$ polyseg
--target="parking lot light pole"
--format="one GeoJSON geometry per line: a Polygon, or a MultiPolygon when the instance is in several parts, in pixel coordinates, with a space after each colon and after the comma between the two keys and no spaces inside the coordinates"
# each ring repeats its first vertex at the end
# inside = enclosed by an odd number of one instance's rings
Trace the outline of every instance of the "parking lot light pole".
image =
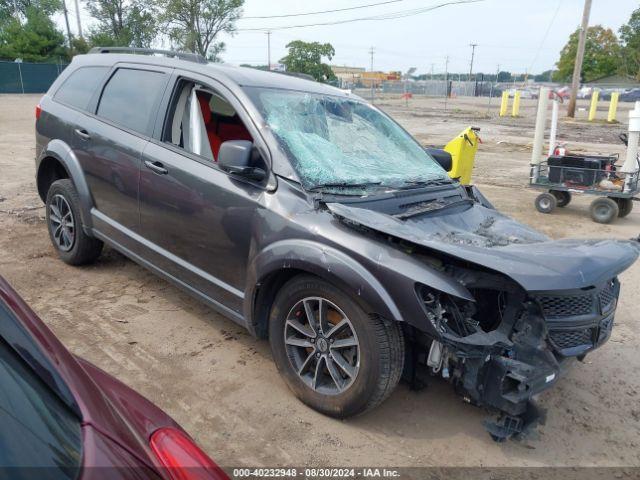
{"type": "Polygon", "coordinates": [[[558,99],[555,94],[552,101],[552,114],[550,131],[549,142],[548,156],[552,156],[555,149],[556,143],[557,129],[559,110],[559,103],[558,99]]]}
{"type": "Polygon", "coordinates": [[[544,132],[546,124],[549,89],[548,87],[541,87],[540,89],[534,136],[532,156],[531,161],[533,183],[537,181],[539,176],[540,166],[542,159],[543,146],[544,142],[544,132]]]}
{"type": "Polygon", "coordinates": [[[626,173],[625,178],[624,193],[629,192],[633,189],[632,180],[634,176],[633,173],[638,171],[637,157],[638,153],[638,144],[640,140],[640,101],[636,101],[634,110],[629,111],[629,127],[627,153],[625,161],[620,172],[626,173]]]}

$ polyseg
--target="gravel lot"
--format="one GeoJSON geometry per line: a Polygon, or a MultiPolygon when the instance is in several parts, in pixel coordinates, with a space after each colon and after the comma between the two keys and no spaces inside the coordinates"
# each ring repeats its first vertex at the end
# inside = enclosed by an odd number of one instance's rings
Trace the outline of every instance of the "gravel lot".
{"type": "MultiPolygon", "coordinates": [[[[577,363],[556,388],[542,395],[541,404],[550,410],[546,425],[522,442],[493,443],[481,425],[485,413],[462,402],[445,382],[434,379],[426,389],[415,393],[402,384],[386,403],[367,415],[341,422],[319,415],[296,400],[278,376],[266,342],[253,339],[239,327],[110,249],[93,266],[72,268],[58,260],[47,235],[42,204],[36,192],[34,177],[34,109],[39,97],[0,94],[0,270],[73,353],[81,355],[130,385],[172,414],[222,466],[518,466],[640,466],[640,386],[639,323],[634,305],[640,301],[640,262],[622,276],[622,294],[612,338],[605,346],[587,357],[586,363],[577,363]]],[[[441,145],[467,125],[481,126],[484,143],[478,155],[475,180],[493,203],[508,214],[557,238],[569,236],[630,238],[639,234],[640,209],[609,226],[596,225],[588,218],[588,199],[578,199],[568,207],[547,216],[537,213],[532,203],[536,193],[526,188],[536,103],[523,99],[523,118],[497,118],[498,100],[488,109],[488,99],[449,99],[445,114],[443,100],[413,98],[408,105],[396,98],[384,98],[377,102],[423,142],[441,145]]],[[[576,151],[624,152],[615,137],[627,127],[562,121],[559,134],[576,151]]]]}

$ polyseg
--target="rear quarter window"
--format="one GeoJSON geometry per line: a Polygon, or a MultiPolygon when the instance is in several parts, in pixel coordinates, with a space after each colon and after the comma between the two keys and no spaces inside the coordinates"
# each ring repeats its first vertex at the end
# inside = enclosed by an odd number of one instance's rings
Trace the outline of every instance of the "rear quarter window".
{"type": "Polygon", "coordinates": [[[93,95],[104,77],[108,71],[110,67],[83,67],[74,71],[63,83],[54,95],[54,99],[59,102],[84,110],[86,110],[93,95]]]}
{"type": "Polygon", "coordinates": [[[121,68],[115,72],[106,85],[101,96],[97,112],[98,116],[111,121],[116,124],[146,135],[151,135],[152,124],[166,81],[166,75],[160,72],[121,68]]]}

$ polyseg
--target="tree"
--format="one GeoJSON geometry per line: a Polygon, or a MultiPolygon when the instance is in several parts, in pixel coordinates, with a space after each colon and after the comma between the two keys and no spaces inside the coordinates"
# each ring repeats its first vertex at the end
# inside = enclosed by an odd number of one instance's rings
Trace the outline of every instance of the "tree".
{"type": "Polygon", "coordinates": [[[149,47],[158,34],[158,23],[156,19],[158,15],[154,2],[150,0],[87,0],[87,11],[97,20],[97,24],[92,28],[89,35],[90,43],[96,46],[114,46],[149,47]]]}
{"type": "MultiPolygon", "coordinates": [[[[599,25],[588,27],[586,38],[585,52],[581,74],[581,81],[586,82],[616,73],[619,65],[620,47],[615,33],[610,29],[606,29],[599,25]]],[[[552,78],[557,81],[570,81],[573,73],[578,41],[579,29],[571,34],[567,43],[563,48],[560,54],[560,58],[556,64],[557,69],[552,78]]]]}
{"type": "Polygon", "coordinates": [[[331,43],[307,42],[299,40],[295,40],[286,45],[289,54],[279,61],[285,65],[287,71],[311,75],[316,81],[327,82],[336,78],[331,68],[328,64],[322,63],[322,58],[325,57],[330,61],[336,53],[331,43]]]}
{"type": "Polygon", "coordinates": [[[552,80],[553,72],[555,71],[551,70],[546,70],[539,74],[534,75],[533,77],[535,82],[548,82],[552,80]]]}
{"type": "Polygon", "coordinates": [[[512,77],[512,76],[511,72],[505,71],[499,71],[497,77],[497,81],[500,82],[507,82],[511,81],[512,77]]]}
{"type": "Polygon", "coordinates": [[[244,0],[165,0],[163,6],[164,12],[162,16],[163,21],[167,26],[170,39],[178,48],[199,54],[213,61],[218,61],[220,55],[225,49],[224,42],[217,41],[219,34],[224,33],[233,34],[236,28],[234,23],[241,17],[244,0]]]}
{"type": "Polygon", "coordinates": [[[22,25],[16,18],[5,19],[0,28],[0,58],[12,59],[21,58],[25,61],[36,62],[54,59],[61,57],[67,57],[67,53],[64,47],[64,35],[56,29],[55,25],[46,12],[30,5],[24,11],[25,21],[22,25]]]}
{"type": "Polygon", "coordinates": [[[622,42],[621,69],[622,73],[635,76],[640,81],[640,8],[637,8],[632,14],[627,24],[624,25],[619,29],[621,44],[622,42]]]}
{"type": "Polygon", "coordinates": [[[0,0],[0,23],[7,20],[11,17],[16,19],[16,9],[21,21],[26,19],[28,9],[32,7],[39,11],[47,16],[49,16],[61,10],[61,0],[0,0]]]}

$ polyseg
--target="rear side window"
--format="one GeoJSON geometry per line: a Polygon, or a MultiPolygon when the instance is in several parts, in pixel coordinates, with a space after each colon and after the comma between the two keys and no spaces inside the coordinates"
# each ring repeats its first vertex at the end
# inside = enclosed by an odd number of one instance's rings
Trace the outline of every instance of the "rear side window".
{"type": "Polygon", "coordinates": [[[64,82],[54,95],[54,99],[60,102],[83,110],[87,109],[89,102],[97,88],[109,69],[108,67],[83,67],[73,72],[64,82]]]}
{"type": "MultiPolygon", "coordinates": [[[[12,478],[31,478],[29,474],[37,475],[42,472],[43,477],[63,480],[76,478],[82,462],[82,440],[80,420],[16,353],[4,340],[0,337],[0,470],[10,467],[14,474],[12,478]]],[[[0,302],[0,321],[7,321],[3,316],[11,314],[0,302]]]]}
{"type": "Polygon", "coordinates": [[[152,123],[161,97],[166,79],[164,73],[150,71],[120,68],[116,71],[104,88],[97,111],[98,115],[119,125],[147,135],[151,134],[152,123]]]}

